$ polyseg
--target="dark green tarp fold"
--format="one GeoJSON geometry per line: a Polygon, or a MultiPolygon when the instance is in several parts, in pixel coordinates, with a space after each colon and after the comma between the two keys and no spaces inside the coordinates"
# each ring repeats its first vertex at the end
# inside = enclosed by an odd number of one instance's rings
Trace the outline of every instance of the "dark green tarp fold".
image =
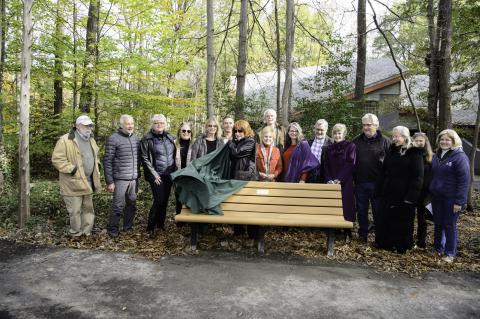
{"type": "Polygon", "coordinates": [[[223,213],[220,207],[221,202],[245,186],[249,181],[234,180],[230,180],[230,167],[229,150],[228,145],[224,145],[223,147],[215,151],[200,158],[194,160],[183,169],[182,169],[171,174],[176,187],[176,191],[179,196],[179,201],[191,209],[192,213],[198,213],[223,215],[223,213]]]}

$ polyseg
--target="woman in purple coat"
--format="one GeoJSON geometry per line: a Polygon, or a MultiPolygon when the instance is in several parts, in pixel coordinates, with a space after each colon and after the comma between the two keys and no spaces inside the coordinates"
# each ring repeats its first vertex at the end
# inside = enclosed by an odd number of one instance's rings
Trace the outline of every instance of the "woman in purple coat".
{"type": "MultiPolygon", "coordinates": [[[[344,219],[348,221],[355,222],[355,216],[354,192],[353,177],[353,170],[355,166],[356,158],[356,146],[351,142],[345,140],[347,130],[345,124],[336,124],[332,129],[332,137],[335,143],[327,146],[325,156],[325,177],[328,184],[340,184],[342,193],[342,202],[344,219]]],[[[350,236],[347,231],[347,236],[350,236]]]]}
{"type": "Polygon", "coordinates": [[[308,143],[304,138],[302,130],[299,124],[293,121],[288,127],[282,158],[283,163],[282,178],[283,182],[298,183],[305,183],[310,172],[318,168],[320,164],[318,160],[312,152],[308,143]]]}
{"type": "Polygon", "coordinates": [[[438,151],[434,156],[432,162],[432,178],[429,189],[431,193],[434,223],[434,249],[440,255],[447,255],[442,259],[446,262],[451,263],[456,255],[457,241],[457,220],[461,211],[466,207],[468,188],[470,183],[469,166],[468,158],[462,148],[462,142],[455,130],[447,129],[440,132],[437,138],[438,151]],[[445,235],[445,244],[441,239],[445,235]]]}

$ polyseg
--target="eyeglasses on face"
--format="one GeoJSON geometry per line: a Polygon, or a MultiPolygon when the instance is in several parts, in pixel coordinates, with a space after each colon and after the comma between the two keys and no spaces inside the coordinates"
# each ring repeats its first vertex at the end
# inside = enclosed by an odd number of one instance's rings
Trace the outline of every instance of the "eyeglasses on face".
{"type": "Polygon", "coordinates": [[[242,133],[245,131],[242,129],[236,129],[235,128],[234,133],[242,133]]]}
{"type": "Polygon", "coordinates": [[[183,129],[180,131],[183,133],[191,133],[191,130],[187,130],[183,129]]]}
{"type": "Polygon", "coordinates": [[[289,133],[298,133],[298,131],[296,130],[289,130],[289,133]]]}
{"type": "Polygon", "coordinates": [[[207,126],[207,127],[212,128],[216,128],[217,126],[218,125],[210,124],[208,125],[207,126]]]}

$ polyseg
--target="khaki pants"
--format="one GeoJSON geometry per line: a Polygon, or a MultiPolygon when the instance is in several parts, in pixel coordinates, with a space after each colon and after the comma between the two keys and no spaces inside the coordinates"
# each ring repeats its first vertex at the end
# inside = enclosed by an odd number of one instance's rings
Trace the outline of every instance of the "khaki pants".
{"type": "Polygon", "coordinates": [[[69,232],[73,235],[81,235],[83,234],[90,235],[93,227],[95,215],[94,216],[93,200],[93,196],[91,193],[90,195],[78,196],[64,196],[64,199],[66,206],[70,219],[70,228],[69,232]]]}

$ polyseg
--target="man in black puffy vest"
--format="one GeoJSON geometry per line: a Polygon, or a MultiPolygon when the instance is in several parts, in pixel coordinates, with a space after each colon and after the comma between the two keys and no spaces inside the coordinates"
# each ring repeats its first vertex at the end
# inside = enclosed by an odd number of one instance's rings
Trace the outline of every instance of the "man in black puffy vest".
{"type": "Polygon", "coordinates": [[[128,115],[121,115],[119,122],[120,128],[107,139],[105,148],[104,165],[104,170],[107,187],[107,191],[113,193],[113,199],[108,221],[107,230],[108,234],[112,237],[117,237],[119,233],[119,222],[121,214],[124,212],[123,231],[131,231],[133,227],[133,223],[136,211],[136,196],[138,188],[138,184],[140,160],[140,141],[134,133],[134,120],[132,116],[128,115]]]}

